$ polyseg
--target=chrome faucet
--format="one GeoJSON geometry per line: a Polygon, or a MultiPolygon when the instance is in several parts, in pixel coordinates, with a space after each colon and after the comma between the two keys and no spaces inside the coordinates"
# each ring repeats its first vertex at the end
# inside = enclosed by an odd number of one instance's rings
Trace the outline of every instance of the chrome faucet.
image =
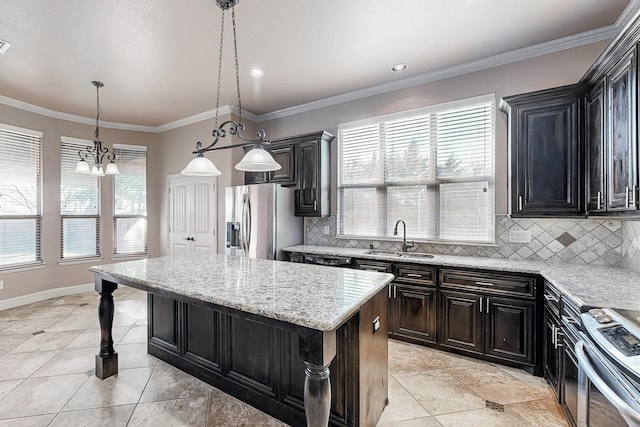
{"type": "Polygon", "coordinates": [[[403,228],[403,237],[402,248],[402,252],[407,252],[408,249],[414,247],[414,243],[413,241],[407,242],[406,237],[406,225],[404,221],[402,220],[398,220],[395,225],[393,233],[394,237],[398,235],[398,224],[402,222],[403,228]]]}

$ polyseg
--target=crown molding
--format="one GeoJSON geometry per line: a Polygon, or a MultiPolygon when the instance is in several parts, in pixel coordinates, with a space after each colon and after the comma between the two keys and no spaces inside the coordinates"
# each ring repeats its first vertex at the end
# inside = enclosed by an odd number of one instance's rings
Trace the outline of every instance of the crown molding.
{"type": "MultiPolygon", "coordinates": [[[[243,110],[243,117],[257,123],[289,116],[327,107],[364,98],[437,81],[541,56],[601,41],[613,39],[634,17],[640,4],[640,0],[631,0],[615,24],[597,29],[496,55],[403,79],[366,88],[259,115],[243,110]]],[[[157,126],[146,126],[100,121],[101,127],[141,132],[160,133],[217,117],[215,108],[192,116],[157,126]]],[[[0,103],[9,106],[57,119],[92,125],[96,119],[51,110],[0,95],[0,103]]],[[[239,114],[237,106],[226,105],[217,109],[218,114],[239,114]]]]}
{"type": "Polygon", "coordinates": [[[620,18],[616,24],[550,41],[477,60],[441,69],[404,79],[338,95],[257,116],[255,122],[261,122],[289,116],[331,106],[372,96],[416,86],[461,75],[466,74],[541,56],[589,44],[614,38],[619,30],[620,18]]]}

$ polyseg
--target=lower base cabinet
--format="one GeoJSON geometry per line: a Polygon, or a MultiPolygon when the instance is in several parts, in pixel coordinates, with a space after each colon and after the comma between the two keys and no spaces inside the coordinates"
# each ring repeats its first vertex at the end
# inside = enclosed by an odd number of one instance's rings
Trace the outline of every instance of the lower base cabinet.
{"type": "Polygon", "coordinates": [[[389,330],[389,336],[398,339],[404,339],[408,341],[422,343],[436,343],[436,288],[408,286],[400,284],[394,284],[389,306],[389,317],[391,321],[391,326],[389,330]]]}
{"type": "MultiPolygon", "coordinates": [[[[149,293],[148,300],[148,352],[153,355],[293,426],[305,426],[304,400],[305,364],[298,356],[298,339],[296,334],[273,325],[207,306],[194,305],[149,293]]],[[[387,373],[388,355],[386,319],[380,318],[380,329],[375,332],[370,320],[381,313],[386,313],[387,295],[383,290],[366,304],[355,315],[336,331],[336,355],[330,366],[331,404],[330,426],[375,426],[387,400],[387,373]]]]}
{"type": "Polygon", "coordinates": [[[440,344],[444,346],[451,347],[479,354],[483,353],[482,328],[482,318],[483,314],[481,310],[480,301],[481,297],[476,294],[441,290],[440,293],[441,302],[440,333],[440,344]]]}

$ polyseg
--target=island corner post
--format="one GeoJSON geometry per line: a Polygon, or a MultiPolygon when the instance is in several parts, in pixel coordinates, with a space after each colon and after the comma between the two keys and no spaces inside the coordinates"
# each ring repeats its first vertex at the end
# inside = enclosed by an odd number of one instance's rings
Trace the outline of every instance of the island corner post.
{"type": "Polygon", "coordinates": [[[103,380],[118,373],[118,355],[113,346],[112,328],[114,316],[114,308],[113,293],[117,288],[117,283],[103,279],[100,275],[96,274],[95,283],[95,290],[99,293],[100,297],[98,313],[101,334],[100,345],[100,351],[95,357],[95,369],[96,377],[103,380]]]}
{"type": "MultiPolygon", "coordinates": [[[[305,365],[304,406],[307,427],[326,427],[329,423],[331,404],[331,391],[329,366],[336,354],[336,330],[328,331],[322,331],[305,328],[296,328],[298,338],[298,357],[303,360],[305,365]]],[[[97,378],[103,380],[118,373],[118,355],[113,345],[112,328],[115,308],[113,293],[117,288],[117,283],[103,278],[101,274],[96,274],[95,289],[100,295],[98,314],[101,333],[100,346],[100,351],[95,357],[96,366],[95,370],[97,378]]]]}

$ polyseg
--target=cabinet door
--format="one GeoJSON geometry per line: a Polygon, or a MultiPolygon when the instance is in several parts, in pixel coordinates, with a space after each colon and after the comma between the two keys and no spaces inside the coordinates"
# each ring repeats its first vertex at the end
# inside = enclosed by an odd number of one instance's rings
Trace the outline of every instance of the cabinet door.
{"type": "Polygon", "coordinates": [[[482,297],[471,293],[445,291],[441,291],[440,316],[440,343],[444,346],[459,348],[472,352],[479,353],[483,353],[482,328],[482,307],[480,302],[482,297]]]}
{"type": "Polygon", "coordinates": [[[562,344],[556,341],[558,337],[559,322],[549,309],[545,309],[545,313],[544,320],[545,324],[544,345],[544,376],[552,387],[558,399],[560,398],[559,391],[559,386],[560,354],[562,348],[562,344]]]}
{"type": "Polygon", "coordinates": [[[608,119],[609,135],[607,164],[608,168],[607,209],[615,211],[634,210],[638,208],[632,202],[636,201],[635,188],[637,184],[637,157],[636,116],[635,107],[636,99],[635,84],[636,78],[635,49],[625,57],[609,76],[608,95],[608,119]]]}
{"type": "Polygon", "coordinates": [[[545,101],[537,101],[517,108],[516,116],[517,127],[515,141],[511,141],[515,164],[512,168],[516,175],[512,188],[512,214],[525,216],[538,215],[573,215],[581,213],[581,203],[579,191],[580,176],[579,171],[580,150],[578,134],[578,97],[573,95],[545,101]]]}
{"type": "Polygon", "coordinates": [[[298,146],[298,162],[299,186],[295,200],[295,215],[311,216],[319,215],[318,196],[319,189],[318,184],[319,140],[311,141],[301,142],[298,146]]]}
{"type": "Polygon", "coordinates": [[[588,180],[587,189],[587,210],[591,212],[596,212],[606,210],[605,193],[605,137],[604,82],[603,82],[587,94],[585,105],[585,134],[587,157],[587,176],[588,180]]]}
{"type": "Polygon", "coordinates": [[[393,290],[393,301],[392,328],[390,331],[390,336],[405,338],[414,341],[433,343],[435,339],[436,304],[435,300],[436,296],[436,289],[432,288],[408,286],[396,284],[393,290]]]}
{"type": "Polygon", "coordinates": [[[291,144],[290,145],[269,147],[267,149],[277,163],[281,165],[281,169],[277,171],[268,172],[269,175],[268,180],[272,183],[278,183],[284,186],[296,184],[295,157],[295,145],[291,144]]]}
{"type": "Polygon", "coordinates": [[[533,344],[534,324],[534,313],[535,303],[531,301],[521,301],[512,299],[487,297],[485,303],[485,310],[487,314],[485,318],[485,354],[494,356],[513,361],[532,364],[534,360],[533,344]]]}

